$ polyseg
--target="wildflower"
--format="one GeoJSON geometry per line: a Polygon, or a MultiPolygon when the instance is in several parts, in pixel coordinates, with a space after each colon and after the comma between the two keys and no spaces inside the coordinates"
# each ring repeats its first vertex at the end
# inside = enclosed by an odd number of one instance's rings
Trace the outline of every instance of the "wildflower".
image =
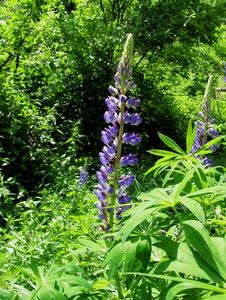
{"type": "Polygon", "coordinates": [[[138,163],[138,159],[135,154],[130,154],[122,156],[122,148],[123,144],[137,145],[142,140],[138,133],[124,133],[124,125],[127,124],[138,126],[142,121],[142,119],[138,113],[132,113],[128,112],[128,109],[136,109],[140,104],[140,100],[133,97],[127,97],[126,93],[135,87],[135,83],[131,80],[132,74],[131,62],[133,47],[133,38],[130,33],[127,38],[121,58],[115,75],[114,76],[115,86],[109,86],[109,91],[111,95],[104,100],[108,110],[104,114],[104,119],[106,123],[110,125],[101,132],[101,139],[104,144],[103,148],[99,155],[101,166],[100,171],[97,172],[98,184],[95,193],[99,200],[96,206],[99,211],[99,218],[104,221],[105,224],[108,229],[112,227],[114,223],[114,218],[121,219],[121,214],[131,207],[131,205],[127,205],[131,200],[131,198],[125,191],[128,187],[132,185],[135,179],[134,175],[121,175],[121,167],[126,166],[133,166],[138,163]]]}
{"type": "MultiPolygon", "coordinates": [[[[214,127],[215,120],[213,119],[211,115],[211,104],[210,91],[212,84],[213,80],[213,76],[210,76],[208,81],[203,100],[202,105],[202,110],[203,111],[199,112],[198,117],[200,118],[197,122],[197,126],[195,139],[192,148],[191,152],[194,153],[201,147],[207,143],[210,138],[216,138],[219,134],[217,130],[214,127]]],[[[207,167],[212,166],[214,164],[212,160],[204,156],[203,160],[203,164],[207,166],[207,167]]],[[[217,151],[217,147],[216,145],[212,145],[209,149],[213,152],[217,151]]],[[[201,159],[202,159],[202,157],[196,156],[196,158],[201,159]]]]}
{"type": "Polygon", "coordinates": [[[79,187],[82,188],[87,184],[89,176],[89,173],[84,169],[80,172],[79,181],[79,187]]]}

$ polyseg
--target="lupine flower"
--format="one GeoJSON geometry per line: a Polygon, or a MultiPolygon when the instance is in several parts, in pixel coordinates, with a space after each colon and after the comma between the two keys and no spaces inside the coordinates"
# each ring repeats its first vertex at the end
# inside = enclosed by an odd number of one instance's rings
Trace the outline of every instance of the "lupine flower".
{"type": "Polygon", "coordinates": [[[89,173],[84,169],[80,172],[79,181],[79,187],[82,188],[87,184],[89,176],[89,173]]]}
{"type": "MultiPolygon", "coordinates": [[[[209,79],[205,92],[202,104],[202,111],[198,113],[199,120],[197,122],[196,136],[195,137],[194,143],[191,150],[192,153],[196,152],[199,148],[206,144],[210,138],[216,138],[219,134],[217,130],[214,127],[215,120],[212,118],[211,113],[211,105],[210,90],[212,85],[213,79],[212,75],[211,77],[210,75],[209,79]]],[[[203,164],[207,166],[208,167],[213,165],[214,164],[212,160],[204,156],[203,160],[203,164]]],[[[218,149],[216,145],[212,145],[209,149],[213,152],[214,152],[218,149]]],[[[201,157],[200,156],[196,156],[196,158],[200,159],[201,157]]]]}
{"type": "Polygon", "coordinates": [[[132,175],[123,175],[121,171],[121,167],[128,166],[133,166],[138,163],[138,157],[134,154],[129,154],[122,156],[122,148],[123,144],[137,145],[142,140],[138,133],[124,133],[124,124],[128,124],[136,126],[142,122],[142,119],[138,113],[132,113],[126,110],[131,109],[136,109],[140,104],[140,100],[133,97],[127,97],[126,93],[135,87],[135,83],[131,80],[132,74],[131,62],[133,47],[133,38],[131,34],[129,34],[126,41],[121,59],[118,66],[116,74],[114,76],[115,86],[110,85],[108,89],[111,95],[104,100],[108,110],[104,114],[104,119],[106,123],[110,125],[101,132],[101,139],[104,144],[103,150],[99,153],[99,157],[101,165],[100,171],[97,172],[98,184],[95,193],[99,200],[96,206],[99,211],[99,218],[104,221],[107,229],[111,228],[114,222],[114,218],[121,219],[122,213],[132,206],[127,204],[131,201],[131,197],[126,193],[126,189],[133,184],[135,177],[132,175]]]}

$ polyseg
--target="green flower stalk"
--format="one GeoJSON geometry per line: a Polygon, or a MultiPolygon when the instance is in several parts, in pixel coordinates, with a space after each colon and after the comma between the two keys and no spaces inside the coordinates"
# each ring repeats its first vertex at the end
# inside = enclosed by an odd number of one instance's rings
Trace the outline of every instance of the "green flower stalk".
{"type": "Polygon", "coordinates": [[[140,100],[133,97],[127,99],[126,93],[131,89],[135,87],[135,83],[131,80],[132,74],[131,64],[133,53],[133,38],[132,34],[128,34],[121,59],[118,66],[117,71],[114,77],[116,87],[110,86],[109,91],[112,95],[105,99],[108,110],[104,114],[105,123],[113,124],[101,132],[102,141],[105,145],[99,155],[100,161],[102,165],[100,171],[97,172],[98,181],[99,183],[95,192],[99,200],[97,207],[99,211],[99,217],[105,222],[107,230],[108,229],[112,228],[115,221],[115,218],[120,219],[122,213],[130,207],[129,203],[131,199],[124,190],[129,187],[135,179],[133,175],[120,176],[120,168],[124,166],[133,166],[138,162],[138,158],[133,154],[122,156],[122,152],[123,144],[127,144],[136,145],[141,141],[141,137],[137,134],[133,133],[125,133],[124,128],[125,124],[138,125],[143,121],[139,114],[135,113],[129,113],[127,109],[134,109],[139,106],[140,100]]]}

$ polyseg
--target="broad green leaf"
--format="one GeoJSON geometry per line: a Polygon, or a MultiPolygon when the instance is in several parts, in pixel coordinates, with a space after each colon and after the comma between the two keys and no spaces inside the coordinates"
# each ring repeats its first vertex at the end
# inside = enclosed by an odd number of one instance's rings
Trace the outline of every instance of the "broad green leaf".
{"type": "Polygon", "coordinates": [[[123,244],[122,243],[118,243],[111,249],[103,263],[104,266],[109,265],[108,278],[109,280],[113,278],[115,275],[118,269],[121,265],[124,253],[123,246],[123,244]]]}
{"type": "Polygon", "coordinates": [[[167,237],[163,237],[161,242],[156,244],[155,245],[162,249],[168,254],[169,260],[164,261],[155,268],[155,272],[162,273],[167,271],[171,271],[180,273],[205,279],[210,281],[221,282],[221,281],[216,273],[210,269],[203,259],[197,260],[192,251],[186,243],[177,243],[167,237]]]}
{"type": "Polygon", "coordinates": [[[193,214],[200,222],[205,223],[205,215],[202,206],[195,200],[191,198],[184,197],[180,197],[179,200],[179,202],[183,204],[186,208],[190,210],[193,214]]]}
{"type": "Polygon", "coordinates": [[[163,134],[159,133],[158,134],[160,138],[163,142],[166,145],[171,149],[183,155],[185,155],[185,153],[179,146],[175,141],[163,134]]]}
{"type": "Polygon", "coordinates": [[[126,248],[124,247],[126,253],[125,258],[124,270],[125,272],[138,271],[145,271],[148,265],[150,258],[151,254],[151,250],[150,241],[147,240],[149,239],[143,238],[132,238],[126,242],[126,248]]]}
{"type": "Polygon", "coordinates": [[[184,222],[183,223],[186,239],[199,254],[213,270],[217,273],[226,281],[226,253],[225,253],[222,258],[222,255],[212,241],[203,225],[203,224],[198,221],[193,220],[189,220],[184,222]]]}
{"type": "Polygon", "coordinates": [[[185,282],[177,284],[169,289],[165,297],[165,300],[174,300],[178,294],[184,291],[184,292],[186,296],[186,291],[192,290],[195,289],[199,289],[203,290],[200,286],[198,282],[194,283],[186,282],[188,283],[185,282]]]}

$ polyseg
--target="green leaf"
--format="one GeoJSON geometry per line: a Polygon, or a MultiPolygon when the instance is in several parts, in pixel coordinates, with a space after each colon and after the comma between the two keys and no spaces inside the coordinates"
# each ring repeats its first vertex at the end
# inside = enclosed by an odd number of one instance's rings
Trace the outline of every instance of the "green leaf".
{"type": "MultiPolygon", "coordinates": [[[[124,243],[128,237],[133,230],[140,224],[147,219],[150,215],[154,213],[155,211],[160,209],[160,207],[155,207],[149,208],[144,210],[142,206],[138,206],[136,209],[136,214],[133,214],[130,219],[128,219],[118,233],[119,238],[121,238],[124,243]]],[[[150,207],[150,204],[149,205],[150,207]]]]}
{"type": "Polygon", "coordinates": [[[192,128],[192,121],[191,118],[188,124],[186,139],[186,151],[188,155],[191,153],[191,150],[194,143],[196,132],[196,127],[192,128]]]}
{"type": "MultiPolygon", "coordinates": [[[[194,151],[193,155],[203,155],[207,153],[205,152],[206,150],[209,151],[208,149],[213,145],[217,143],[224,138],[226,137],[224,136],[220,136],[218,137],[217,137],[213,139],[201,147],[195,152],[194,151]]],[[[211,150],[210,153],[212,152],[211,150]]]]}
{"type": "Polygon", "coordinates": [[[207,264],[202,260],[197,261],[197,260],[192,251],[186,243],[178,243],[166,237],[162,237],[160,242],[156,243],[155,245],[166,252],[169,259],[160,263],[155,269],[155,273],[162,273],[167,271],[180,273],[205,279],[210,281],[214,281],[218,282],[219,279],[216,273],[209,269],[207,264]]]}
{"type": "Polygon", "coordinates": [[[122,243],[118,243],[111,249],[103,263],[103,266],[109,265],[108,278],[109,280],[113,278],[115,275],[118,269],[121,265],[124,253],[123,246],[123,244],[122,243]]]}
{"type": "Polygon", "coordinates": [[[16,294],[11,291],[4,289],[0,288],[0,299],[3,300],[12,300],[14,297],[15,295],[16,294]]]}
{"type": "Polygon", "coordinates": [[[175,141],[163,134],[159,133],[158,134],[163,143],[169,147],[171,149],[183,155],[185,155],[185,153],[179,146],[175,141]]]}
{"type": "Polygon", "coordinates": [[[95,252],[96,253],[102,253],[107,251],[106,247],[102,244],[98,242],[98,243],[93,241],[79,238],[78,240],[80,244],[84,245],[85,246],[91,251],[95,252]]]}
{"type": "MultiPolygon", "coordinates": [[[[151,250],[150,241],[147,240],[149,239],[137,237],[139,238],[132,238],[126,242],[126,247],[124,247],[125,251],[125,257],[124,272],[138,271],[145,271],[147,268],[150,258],[151,254],[151,250]]],[[[126,280],[127,288],[129,288],[131,283],[132,283],[132,279],[131,275],[127,276],[126,280]]]]}
{"type": "Polygon", "coordinates": [[[226,295],[213,295],[215,296],[209,296],[202,299],[204,300],[225,300],[226,299],[226,295]]]}
{"type": "Polygon", "coordinates": [[[226,253],[224,253],[222,257],[222,255],[209,236],[203,225],[203,224],[198,221],[193,220],[189,220],[184,222],[183,223],[186,239],[198,253],[206,262],[219,276],[220,277],[224,279],[224,283],[226,280],[226,253]]]}
{"type": "Polygon", "coordinates": [[[164,279],[162,280],[172,281],[190,284],[193,284],[194,288],[199,288],[204,290],[208,290],[224,294],[226,294],[226,290],[217,286],[189,279],[182,278],[174,276],[165,275],[161,275],[148,273],[148,274],[137,272],[132,272],[128,273],[125,273],[125,275],[127,274],[131,274],[148,277],[153,278],[164,279]]]}
{"type": "Polygon", "coordinates": [[[159,156],[168,157],[172,158],[173,157],[178,156],[178,153],[173,152],[165,150],[153,149],[151,150],[148,151],[148,152],[154,155],[159,156]]]}
{"type": "Polygon", "coordinates": [[[205,215],[202,206],[195,200],[191,198],[184,197],[180,197],[180,198],[179,202],[183,204],[184,206],[190,210],[197,219],[203,223],[205,223],[205,215]]]}

